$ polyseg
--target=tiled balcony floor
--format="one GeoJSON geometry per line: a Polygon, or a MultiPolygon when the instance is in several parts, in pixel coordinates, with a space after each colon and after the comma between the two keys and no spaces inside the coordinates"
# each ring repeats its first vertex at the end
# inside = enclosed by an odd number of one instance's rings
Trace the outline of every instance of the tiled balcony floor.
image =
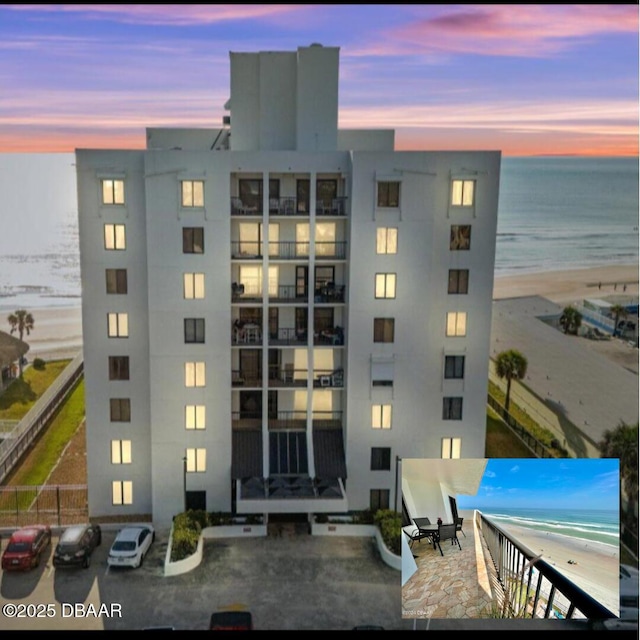
{"type": "Polygon", "coordinates": [[[494,568],[488,555],[486,544],[475,528],[467,530],[465,526],[465,535],[459,533],[461,550],[447,541],[441,544],[443,555],[426,540],[415,542],[412,549],[418,569],[402,588],[402,604],[403,618],[419,619],[424,618],[488,618],[492,600],[492,590],[497,584],[494,568]]]}

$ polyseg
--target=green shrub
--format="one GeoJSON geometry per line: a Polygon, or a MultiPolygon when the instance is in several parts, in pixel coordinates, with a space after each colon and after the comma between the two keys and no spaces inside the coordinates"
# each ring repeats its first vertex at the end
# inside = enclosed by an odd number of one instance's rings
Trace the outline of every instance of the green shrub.
{"type": "Polygon", "coordinates": [[[212,512],[208,514],[208,526],[215,526],[228,525],[232,524],[232,515],[227,512],[212,512]]]}
{"type": "Polygon", "coordinates": [[[374,520],[379,529],[384,542],[388,549],[396,555],[401,556],[401,515],[393,510],[385,509],[387,510],[379,510],[375,513],[374,520]]]}
{"type": "Polygon", "coordinates": [[[187,512],[176,515],[173,522],[173,531],[171,555],[171,561],[175,561],[183,559],[191,555],[196,551],[201,530],[202,529],[200,512],[196,511],[187,511],[187,512]]]}
{"type": "Polygon", "coordinates": [[[33,368],[39,371],[43,371],[46,367],[46,363],[43,359],[39,358],[35,358],[33,362],[33,368]]]}
{"type": "Polygon", "coordinates": [[[374,524],[375,521],[374,514],[371,510],[362,510],[364,511],[354,512],[353,515],[353,524],[374,524]]]}

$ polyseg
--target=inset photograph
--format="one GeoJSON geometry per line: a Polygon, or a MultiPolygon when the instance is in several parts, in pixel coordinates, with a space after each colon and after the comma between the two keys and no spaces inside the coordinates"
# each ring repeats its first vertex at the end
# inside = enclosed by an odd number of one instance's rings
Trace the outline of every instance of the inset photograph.
{"type": "Polygon", "coordinates": [[[619,459],[402,459],[402,617],[416,619],[544,618],[561,620],[600,619],[620,616],[620,490],[619,459]]]}

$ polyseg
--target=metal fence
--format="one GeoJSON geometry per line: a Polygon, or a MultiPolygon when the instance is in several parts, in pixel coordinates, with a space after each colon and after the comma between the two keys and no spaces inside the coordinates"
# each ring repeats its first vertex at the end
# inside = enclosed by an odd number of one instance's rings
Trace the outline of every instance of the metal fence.
{"type": "Polygon", "coordinates": [[[88,521],[88,494],[87,485],[45,485],[41,486],[28,486],[0,487],[0,527],[15,528],[33,524],[48,524],[52,526],[65,526],[88,521]]]}
{"type": "Polygon", "coordinates": [[[56,412],[79,381],[83,374],[83,355],[81,351],[69,364],[48,389],[41,396],[13,430],[9,434],[5,434],[6,439],[0,442],[0,482],[4,481],[25,452],[54,416],[56,412]]]}

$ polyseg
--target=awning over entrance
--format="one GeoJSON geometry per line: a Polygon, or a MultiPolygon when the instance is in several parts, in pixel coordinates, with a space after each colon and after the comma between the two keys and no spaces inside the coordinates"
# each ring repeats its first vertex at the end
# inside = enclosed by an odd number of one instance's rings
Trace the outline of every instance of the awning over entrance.
{"type": "Polygon", "coordinates": [[[262,435],[261,431],[251,430],[237,430],[232,432],[232,466],[231,471],[233,480],[244,478],[254,477],[263,478],[262,457],[262,435]]]}

